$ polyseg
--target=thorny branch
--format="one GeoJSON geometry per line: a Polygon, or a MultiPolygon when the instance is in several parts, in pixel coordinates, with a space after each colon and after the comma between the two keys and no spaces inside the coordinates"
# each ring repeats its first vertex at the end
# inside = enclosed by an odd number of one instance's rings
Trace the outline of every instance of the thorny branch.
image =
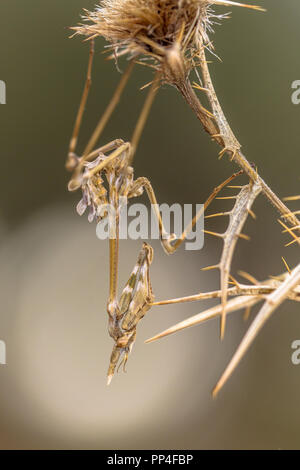
{"type": "Polygon", "coordinates": [[[200,43],[199,50],[200,64],[204,87],[213,112],[210,125],[202,122],[202,106],[195,93],[189,80],[186,90],[180,90],[184,97],[195,112],[201,122],[212,138],[218,142],[223,148],[220,154],[222,157],[224,153],[228,153],[233,161],[238,164],[253,181],[260,186],[262,192],[272,204],[288,222],[291,225],[298,228],[300,223],[297,218],[264,181],[253,167],[248,161],[241,151],[241,146],[236,138],[227,121],[213,86],[206,58],[204,45],[200,43]],[[216,133],[213,125],[213,121],[217,122],[218,130],[216,133]]]}
{"type": "MultiPolygon", "coordinates": [[[[149,306],[216,298],[221,298],[221,304],[183,321],[148,340],[150,342],[215,317],[221,316],[221,338],[224,334],[226,314],[246,307],[248,313],[252,306],[264,300],[263,305],[213,392],[217,393],[231,374],[261,328],[274,311],[286,299],[300,301],[300,264],[291,271],[287,266],[288,272],[260,283],[248,275],[251,285],[239,284],[230,274],[231,264],[238,238],[243,238],[242,230],[249,214],[253,216],[252,206],[257,196],[262,192],[281,215],[280,223],[293,239],[291,243],[300,243],[300,222],[297,216],[300,211],[292,212],[259,175],[258,171],[246,158],[241,150],[241,145],[229,125],[214,88],[205,53],[214,49],[209,37],[215,18],[222,19],[227,15],[215,15],[211,7],[215,5],[236,6],[258,10],[264,10],[260,7],[227,0],[168,0],[163,3],[159,0],[102,0],[94,12],[85,12],[85,23],[73,28],[76,34],[82,34],[92,41],[98,36],[103,36],[110,44],[109,49],[115,59],[127,54],[131,60],[111,103],[102,117],[81,158],[76,157],[74,153],[81,121],[89,89],[93,52],[92,44],[86,82],[71,142],[67,167],[75,170],[69,187],[72,191],[84,183],[79,179],[83,166],[107,149],[115,149],[114,156],[126,150],[130,164],[160,81],[176,87],[200,121],[203,128],[221,148],[219,158],[226,154],[248,175],[250,181],[248,185],[241,188],[231,212],[215,215],[229,215],[229,224],[224,234],[212,234],[222,237],[224,244],[221,259],[216,267],[220,270],[221,290],[154,303],[149,300],[149,306]],[[93,150],[103,128],[119,100],[134,63],[145,64],[157,71],[140,119],[133,136],[131,150],[119,139],[97,150],[93,150]],[[195,88],[205,93],[211,110],[206,109],[195,92],[195,88]],[[196,71],[199,83],[191,85],[190,74],[192,70],[196,71]],[[227,301],[228,295],[236,298],[227,301]],[[233,283],[234,287],[228,287],[229,282],[233,283]]],[[[146,177],[135,180],[135,189],[145,188],[151,201],[157,202],[151,186],[146,177]]],[[[175,241],[169,238],[164,246],[169,254],[177,249],[187,233],[185,230],[180,238],[175,241]]],[[[102,162],[91,170],[89,177],[96,176],[102,168],[102,162]]],[[[112,273],[111,285],[115,284],[116,272],[112,273]]],[[[116,299],[116,291],[114,287],[112,298],[116,299]]],[[[160,219],[160,228],[163,233],[163,225],[160,219]]],[[[299,200],[295,196],[288,200],[299,200]]],[[[115,259],[112,251],[111,263],[115,259]]],[[[147,291],[147,282],[144,287],[147,291]]]]}
{"type": "Polygon", "coordinates": [[[218,236],[223,239],[224,244],[221,258],[219,264],[213,267],[220,269],[221,285],[221,299],[222,305],[221,326],[220,335],[222,340],[225,332],[225,325],[226,313],[225,308],[227,300],[227,290],[230,274],[230,270],[236,244],[239,238],[249,239],[246,235],[242,234],[242,230],[250,212],[253,204],[261,189],[257,182],[253,183],[252,180],[248,185],[243,187],[238,195],[230,197],[236,199],[233,209],[229,213],[229,224],[224,234],[215,234],[212,232],[206,232],[218,236]]]}

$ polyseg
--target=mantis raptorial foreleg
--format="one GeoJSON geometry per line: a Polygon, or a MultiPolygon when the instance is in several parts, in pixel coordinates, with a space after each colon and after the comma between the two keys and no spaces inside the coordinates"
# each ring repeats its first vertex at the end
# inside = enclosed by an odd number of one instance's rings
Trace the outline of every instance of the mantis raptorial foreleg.
{"type": "MultiPolygon", "coordinates": [[[[122,139],[116,139],[104,145],[93,151],[89,154],[83,159],[83,157],[78,157],[74,155],[74,159],[76,159],[76,168],[72,178],[69,182],[68,187],[69,191],[74,191],[80,188],[82,184],[82,174],[81,170],[85,162],[93,161],[100,155],[118,149],[124,145],[128,147],[122,139]]],[[[115,157],[113,154],[112,161],[115,157]]],[[[119,154],[117,151],[117,157],[119,154]]]]}

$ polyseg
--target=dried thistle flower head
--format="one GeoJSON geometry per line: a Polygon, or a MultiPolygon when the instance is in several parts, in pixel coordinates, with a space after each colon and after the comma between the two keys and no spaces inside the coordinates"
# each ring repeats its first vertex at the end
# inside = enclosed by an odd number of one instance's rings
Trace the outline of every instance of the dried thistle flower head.
{"type": "Polygon", "coordinates": [[[156,67],[160,67],[166,81],[172,83],[178,81],[178,75],[186,75],[193,66],[193,59],[199,50],[200,46],[204,44],[211,48],[209,35],[215,22],[227,16],[223,15],[216,15],[212,9],[212,5],[239,6],[255,9],[261,9],[260,7],[243,4],[231,1],[207,0],[102,0],[93,12],[86,11],[83,18],[87,23],[73,28],[77,33],[86,36],[90,39],[99,36],[104,37],[111,45],[116,56],[127,54],[133,58],[141,54],[154,60],[156,67]]]}

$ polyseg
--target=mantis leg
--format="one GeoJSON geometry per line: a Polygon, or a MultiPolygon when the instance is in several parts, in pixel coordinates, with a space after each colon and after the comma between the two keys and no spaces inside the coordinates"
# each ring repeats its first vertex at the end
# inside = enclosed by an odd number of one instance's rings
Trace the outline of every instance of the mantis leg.
{"type": "MultiPolygon", "coordinates": [[[[69,183],[68,186],[69,191],[75,191],[81,186],[82,182],[82,177],[81,173],[85,162],[95,159],[100,153],[105,153],[111,151],[118,150],[121,146],[122,148],[121,152],[113,152],[109,157],[96,167],[98,172],[102,169],[109,163],[110,163],[119,156],[122,151],[127,149],[129,146],[129,144],[124,142],[122,139],[115,139],[107,144],[93,151],[87,155],[85,159],[76,157],[77,159],[77,165],[73,174],[72,178],[69,183]]],[[[95,173],[90,172],[87,177],[88,178],[95,173]]]]}
{"type": "Polygon", "coordinates": [[[134,64],[132,60],[128,66],[126,70],[122,76],[120,81],[113,95],[111,100],[108,105],[98,123],[85,149],[83,153],[83,159],[84,161],[91,152],[95,146],[99,138],[111,116],[117,105],[118,104],[125,87],[131,74],[134,64]]]}
{"type": "Polygon", "coordinates": [[[94,41],[92,40],[90,44],[90,51],[88,65],[87,74],[83,91],[77,114],[73,131],[69,146],[69,150],[66,165],[67,169],[72,170],[76,165],[75,150],[77,145],[78,137],[80,129],[85,108],[91,84],[91,78],[92,68],[94,53],[94,41]]]}
{"type": "MultiPolygon", "coordinates": [[[[91,78],[92,69],[94,54],[94,41],[92,40],[91,42],[87,73],[84,88],[80,102],[71,139],[70,142],[68,156],[66,164],[67,169],[72,170],[77,166],[78,160],[75,154],[78,138],[83,116],[92,81],[91,78]]],[[[94,147],[118,103],[129,78],[133,68],[134,63],[132,60],[122,76],[120,81],[112,97],[88,143],[81,158],[81,164],[83,164],[85,160],[89,159],[94,147]]]]}
{"type": "Polygon", "coordinates": [[[132,147],[129,160],[129,164],[132,164],[133,159],[142,133],[151,108],[159,87],[159,82],[160,74],[161,73],[157,72],[153,81],[150,89],[145,101],[141,112],[136,125],[134,132],[132,136],[131,143],[132,147]]]}
{"type": "Polygon", "coordinates": [[[153,209],[158,222],[160,237],[164,250],[169,254],[173,254],[180,246],[184,241],[204,212],[220,191],[234,179],[234,178],[243,173],[243,170],[233,174],[213,190],[213,191],[205,202],[202,207],[183,231],[181,235],[175,240],[175,234],[168,234],[165,229],[155,194],[155,193],[149,180],[145,177],[141,177],[136,180],[131,190],[132,194],[142,187],[146,190],[148,197],[153,209]]]}

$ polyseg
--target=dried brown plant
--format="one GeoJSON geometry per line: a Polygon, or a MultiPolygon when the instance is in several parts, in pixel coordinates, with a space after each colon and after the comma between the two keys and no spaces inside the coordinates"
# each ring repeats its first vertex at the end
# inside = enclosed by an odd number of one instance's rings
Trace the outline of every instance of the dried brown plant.
{"type": "MultiPolygon", "coordinates": [[[[137,264],[119,302],[116,299],[117,290],[118,238],[117,233],[110,242],[110,296],[108,306],[110,318],[110,332],[116,343],[111,360],[109,374],[109,382],[122,353],[124,363],[135,337],[137,323],[151,306],[216,298],[221,298],[221,304],[185,320],[148,340],[150,342],[216,317],[221,317],[221,339],[224,335],[226,314],[245,308],[247,317],[251,307],[263,301],[262,306],[213,392],[214,396],[220,390],[251,344],[261,328],[275,310],[287,299],[300,301],[300,263],[291,271],[285,262],[286,272],[261,282],[242,272],[250,284],[240,284],[230,273],[232,261],[238,239],[248,237],[241,232],[249,215],[255,218],[252,207],[257,197],[263,193],[279,213],[279,222],[292,239],[289,243],[300,243],[300,223],[297,217],[300,211],[291,211],[260,176],[258,171],[246,158],[241,150],[241,145],[228,123],[214,88],[206,57],[207,52],[213,52],[214,48],[209,36],[215,21],[226,18],[226,14],[216,14],[214,8],[220,6],[235,6],[264,11],[261,7],[231,1],[205,0],[102,0],[94,12],[85,11],[82,24],[73,28],[75,35],[82,35],[92,42],[87,78],[71,142],[66,168],[74,172],[69,185],[70,191],[82,187],[83,197],[77,209],[80,214],[90,205],[90,219],[102,217],[97,211],[99,205],[107,195],[116,202],[121,194],[128,197],[138,196],[145,189],[151,202],[157,207],[156,199],[148,178],[133,179],[132,161],[144,126],[157,90],[162,82],[176,87],[195,114],[204,129],[221,148],[219,159],[226,154],[249,177],[248,185],[236,187],[238,191],[232,211],[210,215],[206,218],[223,215],[229,216],[229,223],[224,234],[209,233],[223,239],[222,255],[218,265],[206,269],[216,268],[220,269],[220,290],[154,303],[149,276],[149,269],[152,259],[152,249],[148,245],[143,247],[137,264]],[[75,147],[90,85],[93,51],[93,40],[99,36],[104,37],[109,43],[107,49],[116,60],[126,54],[130,61],[111,102],[101,118],[98,125],[81,157],[76,156],[75,147]],[[98,139],[119,100],[119,99],[135,63],[149,66],[154,69],[155,75],[130,143],[125,143],[119,139],[95,150],[98,139]],[[104,170],[108,176],[109,191],[104,189],[101,174],[104,170]],[[210,109],[205,108],[200,99],[201,94],[206,95],[210,109]],[[197,82],[191,82],[191,71],[196,72],[197,82]],[[133,328],[123,326],[130,317],[133,328]]],[[[201,213],[197,215],[178,239],[166,232],[157,209],[162,244],[167,253],[172,253],[178,248],[201,213]]],[[[205,210],[220,190],[226,186],[236,174],[214,189],[204,205],[205,210]]],[[[298,195],[286,200],[299,200],[298,195]]]]}

